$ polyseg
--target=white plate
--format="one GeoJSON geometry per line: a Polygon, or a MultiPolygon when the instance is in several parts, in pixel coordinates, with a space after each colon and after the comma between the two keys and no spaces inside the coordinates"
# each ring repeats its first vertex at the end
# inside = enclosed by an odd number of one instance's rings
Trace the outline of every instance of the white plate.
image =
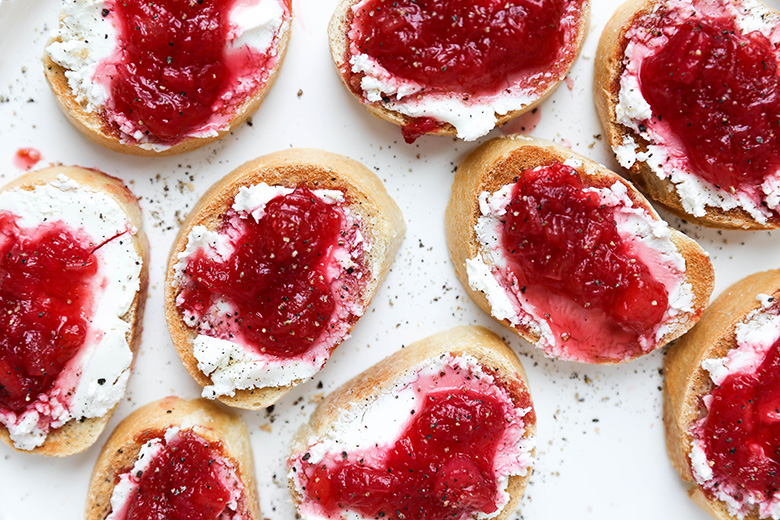
{"type": "MultiPolygon", "coordinates": [[[[184,369],[171,344],[162,313],[163,279],[167,255],[181,219],[210,185],[248,159],[287,147],[316,147],[354,157],[378,173],[403,210],[409,230],[394,267],[366,315],[320,374],[282,399],[271,412],[241,412],[252,433],[263,515],[271,520],[290,520],[295,515],[286,486],[284,456],[290,436],[309,416],[318,397],[407,343],[459,324],[482,324],[501,334],[520,355],[528,374],[538,416],[538,451],[534,473],[517,518],[543,520],[562,518],[655,520],[662,518],[701,520],[709,518],[688,500],[684,486],[666,458],[661,417],[662,350],[621,367],[594,367],[545,359],[535,348],[509,334],[473,304],[454,275],[444,240],[444,215],[454,168],[476,144],[446,138],[424,137],[412,146],[403,143],[399,128],[371,117],[343,88],[332,65],[327,47],[326,24],[337,0],[294,0],[295,18],[289,52],[277,82],[252,121],[219,142],[198,151],[169,158],[139,158],[112,153],[88,142],[65,121],[44,81],[40,56],[58,18],[59,0],[7,0],[0,5],[0,184],[23,173],[12,164],[16,150],[34,146],[44,155],[40,167],[54,162],[94,167],[124,179],[140,199],[152,247],[149,296],[141,347],[129,390],[97,444],[84,453],[61,460],[16,453],[5,445],[0,446],[0,520],[82,517],[90,472],[101,447],[116,424],[138,406],[170,394],[188,398],[198,397],[200,389],[184,369]]],[[[591,96],[593,57],[600,32],[618,2],[614,0],[593,0],[593,23],[583,52],[565,83],[541,106],[541,120],[532,135],[554,140],[611,167],[617,167],[602,138],[591,96]]],[[[671,224],[692,236],[711,253],[716,269],[716,293],[747,274],[780,266],[779,233],[712,231],[671,217],[671,224]]]]}

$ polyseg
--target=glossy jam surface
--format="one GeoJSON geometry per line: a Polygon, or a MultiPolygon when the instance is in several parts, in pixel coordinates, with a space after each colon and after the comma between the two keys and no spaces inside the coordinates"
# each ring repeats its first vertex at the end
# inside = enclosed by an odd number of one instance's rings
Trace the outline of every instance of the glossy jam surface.
{"type": "Polygon", "coordinates": [[[191,133],[199,131],[209,120],[216,108],[229,111],[240,105],[243,99],[231,99],[232,106],[226,106],[221,98],[237,87],[240,80],[261,85],[269,57],[247,46],[233,49],[227,47],[231,26],[229,18],[231,10],[238,0],[200,0],[196,1],[160,0],[149,2],[113,0],[104,15],[115,16],[118,26],[120,58],[115,67],[111,84],[111,109],[154,142],[165,144],[174,144],[191,133]]]}
{"type": "Polygon", "coordinates": [[[524,74],[531,74],[550,67],[563,52],[565,29],[561,19],[580,8],[581,2],[557,0],[401,0],[390,2],[371,0],[362,4],[355,14],[351,38],[360,53],[369,55],[394,76],[443,90],[468,94],[492,94],[510,86],[513,79],[524,74]]]}
{"type": "Polygon", "coordinates": [[[705,443],[705,451],[716,481],[733,483],[741,489],[762,494],[769,500],[780,488],[780,389],[780,339],[769,350],[762,364],[751,374],[731,374],[717,387],[712,390],[708,413],[701,428],[701,437],[705,443]]]}
{"type": "Polygon", "coordinates": [[[413,118],[402,127],[402,134],[405,142],[410,144],[416,141],[420,137],[435,130],[441,126],[441,123],[432,118],[426,117],[420,117],[418,118],[413,118]]]}
{"type": "Polygon", "coordinates": [[[60,222],[44,225],[32,231],[18,227],[16,215],[0,211],[0,406],[17,413],[22,411],[41,394],[50,390],[62,369],[79,351],[85,342],[92,312],[94,284],[98,269],[98,262],[89,241],[60,222]]]}
{"type": "Polygon", "coordinates": [[[780,82],[777,69],[777,52],[767,38],[757,31],[742,36],[733,20],[722,18],[686,21],[661,49],[645,59],[640,71],[640,82],[642,94],[651,106],[655,118],[665,121],[682,143],[692,167],[702,178],[725,190],[747,186],[759,186],[766,176],[780,168],[780,82]]]}
{"type": "MultiPolygon", "coordinates": [[[[180,310],[210,319],[216,335],[227,330],[228,340],[239,334],[245,343],[259,352],[280,357],[294,357],[307,351],[328,327],[337,305],[334,296],[331,271],[334,265],[333,252],[342,241],[343,209],[336,205],[326,203],[306,187],[298,187],[292,193],[274,198],[268,202],[260,219],[230,217],[226,225],[238,223],[239,236],[233,240],[234,250],[225,262],[210,256],[200,248],[187,261],[185,280],[177,304],[180,310]],[[210,309],[220,302],[226,302],[233,310],[216,318],[208,318],[210,309]]],[[[357,275],[356,267],[350,273],[357,275]]]]}
{"type": "Polygon", "coordinates": [[[424,402],[400,437],[383,456],[381,463],[368,465],[360,454],[345,453],[330,463],[305,466],[307,498],[318,504],[330,518],[339,518],[341,510],[351,510],[369,518],[436,520],[465,518],[477,512],[490,513],[496,511],[497,484],[494,474],[493,463],[497,447],[508,421],[505,406],[497,397],[470,390],[454,392],[437,390],[424,395],[424,402]]]}
{"type": "Polygon", "coordinates": [[[162,450],[158,452],[146,470],[138,477],[138,487],[127,503],[127,520],[214,520],[233,517],[233,513],[227,508],[231,497],[231,491],[221,475],[222,465],[219,455],[222,445],[211,446],[200,437],[185,430],[168,442],[162,450]]]}
{"type": "MultiPolygon", "coordinates": [[[[509,271],[515,277],[520,290],[520,298],[543,294],[552,294],[589,313],[602,315],[612,330],[606,328],[598,334],[607,339],[612,334],[626,334],[635,341],[638,336],[651,333],[662,320],[668,304],[668,293],[663,283],[654,279],[645,263],[634,255],[619,233],[615,223],[614,208],[603,205],[597,194],[583,190],[583,184],[577,172],[569,166],[557,164],[525,171],[514,185],[508,205],[501,240],[509,271]]],[[[566,310],[544,309],[554,330],[557,321],[567,319],[566,310]]]]}

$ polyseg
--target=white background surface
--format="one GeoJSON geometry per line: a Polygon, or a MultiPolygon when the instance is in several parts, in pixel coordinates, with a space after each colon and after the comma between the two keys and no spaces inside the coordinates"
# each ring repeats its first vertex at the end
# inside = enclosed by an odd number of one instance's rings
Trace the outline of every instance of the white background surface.
{"type": "MultiPolygon", "coordinates": [[[[444,240],[444,215],[454,168],[476,144],[425,136],[411,146],[403,143],[399,128],[372,117],[342,88],[327,51],[326,24],[337,0],[294,0],[295,17],[291,43],[280,77],[249,126],[245,124],[224,140],[191,153],[169,158],[138,158],[112,153],[86,141],[60,114],[44,79],[40,57],[58,18],[59,2],[55,0],[7,0],[0,4],[0,184],[23,173],[12,164],[16,149],[32,146],[44,155],[39,167],[54,163],[94,167],[124,179],[140,198],[151,243],[150,286],[142,343],[129,390],[97,444],[83,453],[63,460],[20,454],[0,444],[0,520],[82,518],[89,477],[99,450],[116,424],[138,406],[173,393],[186,398],[198,397],[200,390],[181,365],[168,336],[162,309],[162,285],[167,255],[180,220],[208,186],[248,159],[287,147],[316,147],[351,156],[377,172],[403,210],[409,229],[392,271],[366,315],[320,374],[282,399],[272,412],[242,412],[253,439],[263,515],[272,520],[292,519],[295,515],[285,483],[284,455],[290,436],[309,416],[318,397],[405,344],[459,324],[482,324],[501,334],[519,354],[527,370],[538,416],[538,443],[536,468],[516,518],[531,520],[567,519],[706,519],[706,515],[688,500],[684,486],[666,458],[661,417],[662,350],[620,367],[594,367],[545,359],[535,348],[511,335],[471,303],[454,274],[444,240]]],[[[609,166],[617,167],[602,138],[591,96],[593,58],[600,31],[617,4],[616,0],[594,0],[590,34],[569,78],[541,108],[541,121],[531,135],[552,139],[609,166]]],[[[746,274],[780,266],[779,233],[713,231],[671,217],[670,224],[696,238],[711,254],[716,270],[716,294],[746,274]]],[[[518,131],[523,123],[510,123],[518,131]]]]}

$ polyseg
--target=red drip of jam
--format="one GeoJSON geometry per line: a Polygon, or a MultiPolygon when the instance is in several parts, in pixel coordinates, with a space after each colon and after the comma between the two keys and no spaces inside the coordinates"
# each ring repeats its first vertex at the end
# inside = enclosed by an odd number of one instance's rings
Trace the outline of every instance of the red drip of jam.
{"type": "Polygon", "coordinates": [[[759,186],[766,175],[780,168],[780,80],[777,69],[777,52],[769,40],[758,31],[742,35],[733,19],[717,18],[704,20],[691,20],[682,24],[666,45],[645,60],[640,71],[641,90],[657,118],[667,123],[682,142],[692,167],[702,178],[723,189],[759,186]]]}
{"type": "Polygon", "coordinates": [[[435,119],[427,117],[412,118],[409,122],[402,126],[402,134],[405,142],[409,144],[414,143],[418,138],[431,132],[432,132],[443,125],[435,119]]]}
{"type": "Polygon", "coordinates": [[[353,27],[358,33],[350,36],[360,52],[372,57],[394,76],[446,91],[468,94],[493,94],[512,85],[519,76],[550,69],[568,49],[563,49],[567,29],[562,19],[580,8],[581,2],[561,0],[400,0],[389,3],[382,0],[371,0],[355,14],[353,27]]]}
{"type": "Polygon", "coordinates": [[[128,501],[126,520],[212,520],[232,518],[233,514],[227,506],[231,496],[231,491],[220,476],[221,464],[215,457],[221,451],[221,444],[217,443],[212,447],[203,439],[188,431],[182,431],[158,452],[146,470],[139,475],[134,475],[138,480],[138,488],[128,501]]]}
{"type": "Polygon", "coordinates": [[[305,353],[329,325],[336,306],[331,289],[331,283],[326,274],[332,262],[331,254],[342,237],[343,212],[335,206],[324,202],[305,187],[298,187],[290,194],[277,197],[268,202],[259,221],[249,218],[241,220],[241,236],[235,243],[235,250],[229,259],[223,262],[208,257],[202,248],[189,258],[186,270],[186,279],[177,302],[180,309],[205,318],[214,304],[224,300],[233,307],[232,313],[219,318],[225,323],[210,323],[217,330],[237,330],[247,344],[259,352],[282,357],[292,357],[305,353]]]}
{"type": "Polygon", "coordinates": [[[506,412],[498,398],[469,390],[459,392],[435,391],[425,396],[424,404],[402,435],[387,452],[378,466],[368,465],[360,454],[343,453],[333,462],[312,466],[304,466],[307,478],[305,492],[309,499],[320,505],[329,517],[338,519],[341,510],[354,511],[368,518],[438,520],[463,518],[478,512],[489,513],[496,511],[497,486],[493,470],[493,462],[497,448],[507,424],[506,412]]]}
{"type": "MultiPolygon", "coordinates": [[[[559,163],[552,166],[525,170],[513,188],[510,202],[506,208],[506,218],[501,239],[509,269],[520,285],[520,295],[546,293],[564,297],[590,312],[602,312],[620,329],[631,332],[634,338],[649,332],[661,321],[668,306],[668,294],[663,284],[652,277],[647,266],[629,250],[616,229],[613,208],[602,205],[598,196],[584,191],[581,178],[573,168],[559,163]]],[[[558,319],[555,313],[549,312],[552,324],[558,319]]]]}
{"type": "Polygon", "coordinates": [[[761,493],[769,500],[780,487],[780,339],[770,349],[761,365],[751,374],[730,374],[720,385],[711,391],[712,398],[701,431],[701,437],[705,443],[705,451],[708,460],[714,463],[711,467],[716,481],[732,483],[740,490],[761,493]]]}
{"type": "MultiPolygon", "coordinates": [[[[123,116],[155,142],[173,144],[189,134],[200,130],[209,120],[216,109],[223,110],[225,117],[247,97],[231,100],[232,106],[224,106],[222,96],[237,87],[240,79],[256,83],[256,89],[265,81],[264,73],[269,57],[247,46],[234,49],[226,48],[231,28],[229,15],[237,0],[203,0],[193,1],[165,0],[124,2],[113,0],[111,10],[116,15],[120,52],[111,81],[111,109],[123,116]]],[[[111,12],[104,9],[104,16],[111,12]]]]}
{"type": "Polygon", "coordinates": [[[17,223],[18,217],[7,212],[0,212],[0,406],[17,413],[24,411],[41,394],[50,390],[62,369],[78,352],[85,342],[92,310],[93,283],[98,269],[98,262],[88,241],[75,234],[61,222],[51,223],[31,231],[20,228],[17,223]]]}
{"type": "Polygon", "coordinates": [[[34,148],[19,148],[14,157],[14,165],[18,168],[25,170],[31,170],[42,158],[41,152],[34,148]]]}

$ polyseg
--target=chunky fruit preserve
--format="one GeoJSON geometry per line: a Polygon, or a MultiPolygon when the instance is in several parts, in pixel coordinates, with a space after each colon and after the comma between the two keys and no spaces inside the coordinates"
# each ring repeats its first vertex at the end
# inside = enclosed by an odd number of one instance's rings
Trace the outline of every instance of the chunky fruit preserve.
{"type": "MultiPolygon", "coordinates": [[[[502,507],[496,468],[507,462],[496,461],[501,456],[518,460],[517,446],[518,438],[508,440],[508,433],[513,427],[516,435],[521,437],[523,425],[535,420],[527,393],[520,398],[522,402],[513,404],[504,393],[486,390],[478,384],[470,385],[469,380],[481,376],[462,372],[459,388],[438,389],[420,380],[410,385],[418,389],[417,409],[404,411],[410,419],[394,442],[370,449],[330,454],[321,461],[311,462],[311,454],[302,454],[295,469],[303,473],[305,502],[316,507],[318,515],[333,519],[341,518],[341,512],[350,511],[367,518],[437,520],[469,518],[476,514],[497,513],[502,507]],[[525,417],[518,417],[515,405],[524,408],[525,417]]],[[[438,373],[444,379],[455,374],[450,366],[438,373]]]]}
{"type": "Polygon", "coordinates": [[[237,476],[233,465],[222,456],[222,447],[219,442],[209,443],[199,436],[189,431],[181,431],[164,442],[160,441],[159,447],[146,468],[124,477],[134,487],[122,509],[108,517],[112,520],[229,520],[246,518],[237,511],[243,506],[243,485],[237,476]]]}
{"type": "Polygon", "coordinates": [[[770,347],[763,362],[752,373],[736,373],[728,375],[710,394],[707,415],[697,430],[698,436],[704,443],[704,449],[716,482],[732,484],[724,487],[724,491],[735,486],[741,494],[755,494],[763,500],[771,500],[780,489],[780,454],[777,447],[780,442],[780,339],[770,347]]]}
{"type": "Polygon", "coordinates": [[[358,225],[352,217],[347,217],[344,204],[327,202],[306,187],[297,187],[289,193],[278,195],[266,203],[259,218],[231,210],[226,216],[219,233],[229,241],[230,254],[222,257],[202,247],[187,258],[177,306],[186,316],[192,316],[200,333],[239,342],[260,354],[276,357],[291,358],[304,354],[331,329],[334,319],[343,319],[339,312],[345,299],[360,300],[364,269],[359,261],[342,265],[339,258],[352,258],[350,248],[362,251],[356,243],[359,232],[358,225]]]}
{"type": "Polygon", "coordinates": [[[50,391],[63,368],[77,355],[86,341],[93,310],[93,293],[96,287],[99,263],[94,253],[96,249],[89,238],[59,222],[45,224],[35,229],[22,229],[17,223],[19,217],[7,212],[0,212],[0,332],[0,410],[4,408],[18,414],[30,407],[40,395],[50,391]]]}
{"type": "Polygon", "coordinates": [[[777,68],[777,49],[767,37],[757,31],[742,34],[733,18],[702,18],[687,20],[678,27],[667,43],[645,59],[640,70],[640,83],[643,96],[651,106],[654,119],[665,123],[681,142],[693,170],[706,181],[726,191],[760,186],[767,175],[776,172],[780,166],[780,136],[777,131],[780,124],[780,81],[777,68]]]}
{"type": "MultiPolygon", "coordinates": [[[[265,84],[268,78],[268,71],[275,64],[276,56],[267,53],[272,49],[256,49],[248,45],[233,48],[231,38],[235,29],[230,14],[241,0],[200,0],[196,1],[158,0],[151,2],[127,2],[109,0],[102,15],[114,17],[118,32],[118,54],[107,66],[106,75],[111,78],[108,110],[115,114],[121,130],[137,140],[146,139],[154,143],[172,145],[201,130],[216,118],[228,119],[243,102],[265,84]]],[[[288,2],[280,2],[283,6],[289,16],[288,2]]]]}
{"type": "Polygon", "coordinates": [[[562,21],[581,8],[581,2],[558,0],[400,0],[389,3],[382,0],[370,0],[361,3],[356,9],[350,38],[358,52],[372,57],[393,76],[445,91],[479,95],[497,93],[511,85],[517,78],[549,68],[562,55],[572,50],[563,48],[566,26],[562,21]]]}

